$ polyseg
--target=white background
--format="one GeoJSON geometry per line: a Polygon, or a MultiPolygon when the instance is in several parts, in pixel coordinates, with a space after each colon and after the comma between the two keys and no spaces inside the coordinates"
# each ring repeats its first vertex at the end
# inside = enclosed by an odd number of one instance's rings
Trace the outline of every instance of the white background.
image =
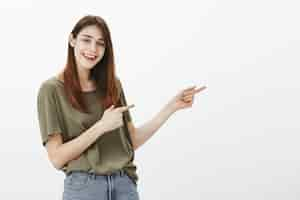
{"type": "Polygon", "coordinates": [[[260,0],[244,1],[238,0],[166,1],[81,1],[77,3],[70,1],[11,1],[1,1],[0,16],[1,33],[0,38],[1,70],[0,89],[1,93],[0,188],[0,199],[41,199],[46,200],[61,199],[64,174],[54,169],[48,160],[46,150],[42,147],[37,118],[36,102],[37,92],[41,82],[59,72],[65,63],[67,48],[67,37],[76,22],[85,14],[99,15],[106,20],[111,31],[118,75],[122,81],[128,103],[134,103],[135,107],[131,111],[135,126],[139,126],[151,119],[179,90],[195,84],[199,87],[204,85],[208,88],[197,95],[193,107],[176,113],[158,130],[152,138],[136,151],[137,172],[139,176],[138,187],[140,198],[144,200],[163,199],[254,200],[292,200],[300,198],[300,186],[299,103],[300,99],[299,60],[300,51],[299,0],[260,0]]]}

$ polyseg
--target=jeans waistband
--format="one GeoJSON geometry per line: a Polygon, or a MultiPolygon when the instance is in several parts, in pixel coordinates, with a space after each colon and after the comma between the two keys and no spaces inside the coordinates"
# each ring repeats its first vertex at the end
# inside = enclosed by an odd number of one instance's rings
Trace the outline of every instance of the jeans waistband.
{"type": "Polygon", "coordinates": [[[82,174],[91,175],[95,177],[102,176],[122,176],[126,175],[126,174],[125,170],[121,169],[105,174],[98,174],[91,170],[89,171],[85,171],[75,170],[68,173],[68,175],[71,175],[73,173],[77,173],[82,174]]]}

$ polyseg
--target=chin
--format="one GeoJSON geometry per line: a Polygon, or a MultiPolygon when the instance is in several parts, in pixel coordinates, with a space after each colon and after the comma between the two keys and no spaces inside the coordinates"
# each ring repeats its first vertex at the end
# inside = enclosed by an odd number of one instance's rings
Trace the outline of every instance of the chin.
{"type": "Polygon", "coordinates": [[[81,64],[80,66],[82,66],[79,68],[86,70],[90,70],[94,68],[96,66],[94,65],[81,64]]]}
{"type": "Polygon", "coordinates": [[[91,65],[93,66],[89,66],[83,67],[88,70],[89,70],[93,69],[96,65],[91,65]]]}

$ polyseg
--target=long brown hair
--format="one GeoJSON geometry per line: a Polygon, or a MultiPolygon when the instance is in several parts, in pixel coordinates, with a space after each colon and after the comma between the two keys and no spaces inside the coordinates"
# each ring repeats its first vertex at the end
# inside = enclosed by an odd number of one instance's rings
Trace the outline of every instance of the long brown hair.
{"type": "MultiPolygon", "coordinates": [[[[95,25],[101,29],[103,34],[105,47],[105,51],[103,56],[101,60],[91,69],[90,76],[90,80],[94,80],[96,84],[97,89],[100,89],[102,96],[99,96],[99,103],[102,103],[104,110],[113,104],[116,105],[119,101],[120,95],[120,91],[117,86],[119,79],[115,75],[115,67],[112,42],[109,29],[104,19],[98,16],[86,15],[79,20],[75,25],[72,31],[73,37],[76,38],[78,34],[81,30],[87,26],[95,25]]],[[[78,73],[75,60],[74,52],[73,48],[68,41],[68,49],[67,62],[63,72],[64,88],[68,99],[72,106],[77,109],[84,113],[88,113],[86,104],[83,99],[81,91],[82,89],[79,80],[78,73]]]]}

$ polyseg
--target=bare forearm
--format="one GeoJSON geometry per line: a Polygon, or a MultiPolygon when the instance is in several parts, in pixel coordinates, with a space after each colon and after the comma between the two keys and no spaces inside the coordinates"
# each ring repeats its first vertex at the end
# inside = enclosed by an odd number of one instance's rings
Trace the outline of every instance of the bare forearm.
{"type": "Polygon", "coordinates": [[[135,134],[134,143],[135,149],[136,149],[143,144],[151,137],[154,135],[154,134],[167,120],[175,111],[169,106],[167,105],[163,107],[152,119],[141,126],[135,129],[136,133],[135,134]]]}
{"type": "Polygon", "coordinates": [[[75,159],[78,157],[92,144],[102,135],[105,133],[104,128],[100,128],[103,125],[97,124],[98,127],[94,126],[91,127],[84,132],[79,136],[67,142],[60,145],[55,153],[55,161],[54,159],[55,167],[58,169],[62,168],[62,167],[70,161],[75,159]]]}

